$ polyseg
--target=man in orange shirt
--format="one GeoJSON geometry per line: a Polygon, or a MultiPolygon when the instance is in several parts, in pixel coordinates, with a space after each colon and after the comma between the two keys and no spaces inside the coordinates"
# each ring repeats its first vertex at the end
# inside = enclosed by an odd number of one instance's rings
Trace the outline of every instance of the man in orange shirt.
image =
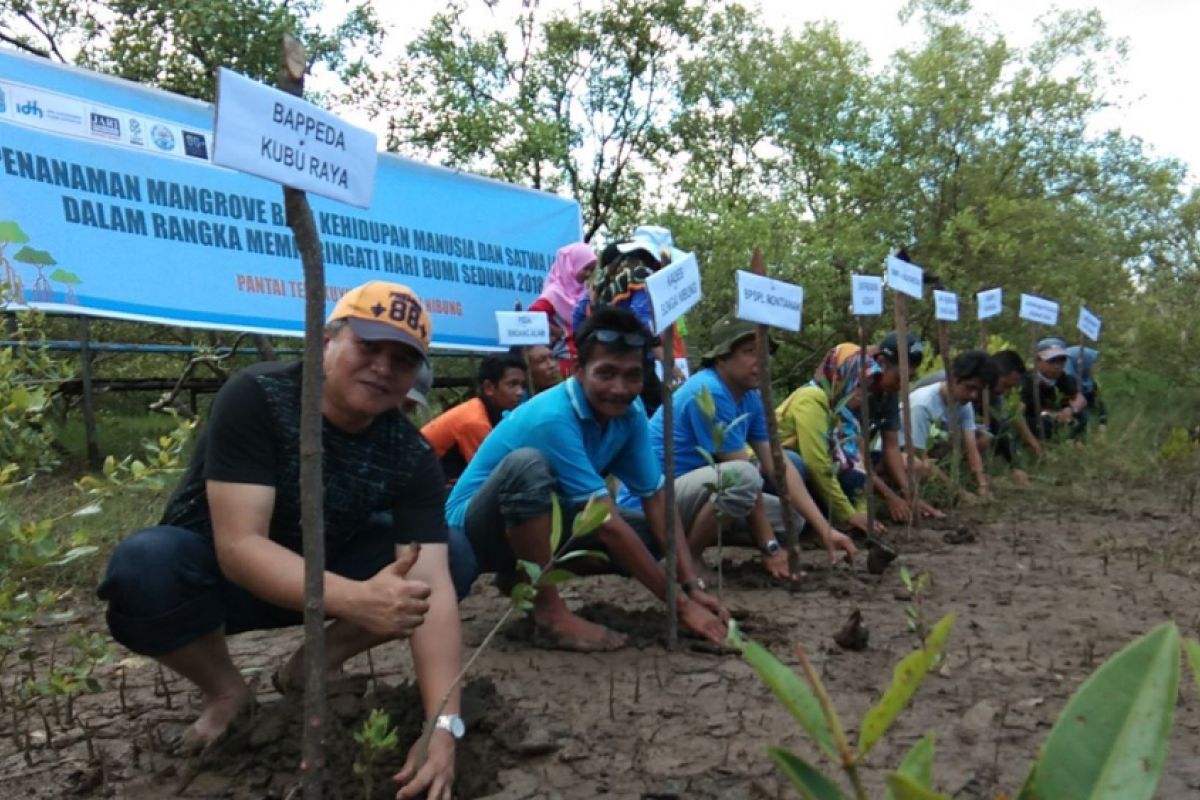
{"type": "Polygon", "coordinates": [[[464,470],[486,437],[500,420],[503,413],[516,407],[522,400],[526,383],[526,369],[523,359],[509,354],[487,356],[481,363],[478,373],[479,395],[449,409],[426,424],[421,430],[439,458],[448,484],[452,484],[464,470]]]}

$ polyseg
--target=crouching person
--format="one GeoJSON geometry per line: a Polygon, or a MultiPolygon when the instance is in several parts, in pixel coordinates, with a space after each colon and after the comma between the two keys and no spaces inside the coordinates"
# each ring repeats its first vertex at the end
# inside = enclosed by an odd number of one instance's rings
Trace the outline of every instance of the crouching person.
{"type": "MultiPolygon", "coordinates": [[[[606,476],[615,475],[643,502],[645,515],[613,513],[594,533],[572,540],[567,547],[606,552],[615,568],[630,574],[662,600],[666,595],[666,575],[653,554],[674,546],[679,558],[679,621],[684,627],[713,641],[723,641],[728,613],[702,588],[679,525],[666,530],[664,476],[651,447],[646,416],[639,398],[650,337],[632,311],[602,306],[576,328],[577,375],[524,403],[501,421],[483,443],[451,492],[445,508],[454,550],[454,574],[460,596],[465,595],[478,573],[513,573],[520,558],[543,566],[551,560],[552,492],[560,499],[564,531],[569,531],[575,513],[593,498],[612,506],[606,476]]],[[[540,637],[552,646],[585,651],[612,650],[624,645],[623,636],[571,613],[554,587],[543,587],[536,596],[531,617],[540,637]]],[[[578,572],[588,559],[577,558],[564,566],[578,572]]]]}
{"type": "MultiPolygon", "coordinates": [[[[194,683],[203,695],[202,712],[180,741],[186,750],[202,750],[219,740],[253,697],[227,650],[226,636],[240,632],[301,624],[305,567],[301,553],[299,440],[302,363],[294,362],[258,364],[234,376],[218,393],[187,472],[168,505],[160,525],[135,533],[117,546],[98,594],[108,602],[107,622],[115,639],[132,651],[152,657],[194,683]]],[[[457,606],[448,570],[442,472],[433,451],[399,409],[427,355],[430,322],[418,298],[405,286],[376,281],[344,294],[328,319],[323,354],[322,421],[326,609],[333,621],[327,629],[326,658],[331,673],[358,652],[393,639],[410,639],[426,714],[430,716],[460,667],[461,641],[457,606]]],[[[397,777],[403,797],[449,798],[455,769],[455,739],[462,731],[456,692],[440,718],[425,763],[413,764],[414,752],[397,777]]],[[[303,690],[303,653],[298,651],[276,674],[276,687],[286,696],[303,690]]]]}

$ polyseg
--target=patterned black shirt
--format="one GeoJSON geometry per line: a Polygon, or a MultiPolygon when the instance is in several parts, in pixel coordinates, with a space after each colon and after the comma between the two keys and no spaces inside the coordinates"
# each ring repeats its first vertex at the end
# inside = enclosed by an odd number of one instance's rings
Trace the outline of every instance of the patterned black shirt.
{"type": "MultiPolygon", "coordinates": [[[[212,527],[204,481],[210,480],[263,485],[275,488],[275,504],[270,523],[270,538],[298,551],[300,542],[300,463],[299,440],[301,393],[301,362],[256,364],[232,377],[218,393],[185,476],[169,502],[161,522],[212,536],[212,527]]],[[[444,477],[435,455],[416,427],[397,409],[380,415],[365,432],[349,434],[323,421],[323,453],[325,538],[330,542],[346,541],[365,525],[374,512],[392,511],[397,542],[444,543],[447,536],[444,518],[444,477]]]]}

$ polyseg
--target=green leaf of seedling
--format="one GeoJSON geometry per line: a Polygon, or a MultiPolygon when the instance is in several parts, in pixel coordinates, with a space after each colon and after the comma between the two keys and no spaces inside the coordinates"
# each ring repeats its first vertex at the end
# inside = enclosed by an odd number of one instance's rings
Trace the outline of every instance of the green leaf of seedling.
{"type": "Polygon", "coordinates": [[[768,753],[772,759],[786,775],[804,800],[844,800],[844,796],[836,784],[815,767],[796,755],[780,748],[768,747],[768,753]]]}
{"type": "Polygon", "coordinates": [[[694,447],[696,450],[710,467],[716,467],[716,462],[711,453],[706,449],[698,445],[694,447]]]}
{"type": "Polygon", "coordinates": [[[895,667],[892,682],[878,703],[868,711],[862,722],[858,748],[860,762],[879,740],[911,700],[927,672],[936,663],[956,617],[952,612],[941,619],[934,627],[926,640],[924,648],[915,651],[904,658],[895,667]]]}
{"type": "Polygon", "coordinates": [[[584,536],[591,533],[607,522],[610,516],[610,505],[604,501],[593,498],[588,501],[583,510],[576,515],[573,523],[572,538],[584,536]]]}
{"type": "Polygon", "coordinates": [[[726,644],[742,652],[742,656],[779,700],[832,760],[839,760],[831,730],[818,700],[812,690],[800,676],[781,662],[769,651],[757,643],[742,636],[735,622],[730,621],[726,644]]]}
{"type": "Polygon", "coordinates": [[[1200,642],[1194,639],[1189,638],[1184,640],[1183,644],[1184,650],[1191,672],[1194,681],[1198,689],[1200,689],[1200,642]]]}
{"type": "Polygon", "coordinates": [[[922,786],[907,776],[899,773],[892,773],[885,776],[890,798],[893,797],[897,800],[953,800],[948,796],[937,792],[927,787],[922,786]]]}
{"type": "Polygon", "coordinates": [[[536,596],[536,589],[531,585],[527,583],[518,583],[511,591],[510,596],[511,602],[516,606],[524,611],[524,605],[530,603],[536,596]]]}
{"type": "Polygon", "coordinates": [[[551,496],[552,526],[550,540],[550,547],[551,553],[557,552],[561,541],[562,529],[562,520],[561,507],[557,495],[552,493],[551,496]]]}
{"type": "Polygon", "coordinates": [[[49,562],[49,566],[63,566],[71,563],[76,560],[90,556],[97,552],[99,548],[93,545],[86,545],[84,546],[78,546],[71,549],[57,560],[49,562]]]}
{"type": "Polygon", "coordinates": [[[568,561],[583,557],[587,557],[596,558],[604,561],[608,561],[608,556],[604,551],[590,550],[573,550],[554,559],[555,565],[564,563],[568,561]]]}
{"type": "Polygon", "coordinates": [[[537,583],[537,587],[553,587],[564,583],[576,577],[576,575],[568,570],[562,569],[550,569],[542,574],[537,583]]]}
{"type": "Polygon", "coordinates": [[[909,592],[912,593],[913,585],[911,574],[907,567],[902,565],[899,572],[902,583],[909,592]]]}
{"type": "Polygon", "coordinates": [[[704,416],[710,421],[714,418],[716,412],[714,399],[707,387],[703,387],[699,394],[693,397],[693,402],[695,402],[704,416]]]}
{"type": "MultiPolygon", "coordinates": [[[[934,734],[929,734],[918,741],[908,752],[898,767],[896,772],[920,788],[932,789],[932,774],[934,750],[934,734]]],[[[900,800],[889,787],[886,793],[886,800],[900,800]]]]}
{"type": "Polygon", "coordinates": [[[1101,800],[1147,800],[1154,796],[1165,763],[1178,692],[1181,639],[1176,625],[1166,622],[1133,642],[1103,664],[1077,689],[1055,723],[1018,796],[1018,800],[1052,800],[1056,798],[1073,797],[1101,800]]]}
{"type": "Polygon", "coordinates": [[[750,415],[748,413],[742,414],[736,417],[732,420],[724,425],[724,429],[726,432],[733,429],[748,419],[750,415]]]}
{"type": "Polygon", "coordinates": [[[524,571],[531,584],[536,584],[542,575],[542,570],[540,566],[528,560],[519,559],[517,563],[519,568],[524,571]]]}

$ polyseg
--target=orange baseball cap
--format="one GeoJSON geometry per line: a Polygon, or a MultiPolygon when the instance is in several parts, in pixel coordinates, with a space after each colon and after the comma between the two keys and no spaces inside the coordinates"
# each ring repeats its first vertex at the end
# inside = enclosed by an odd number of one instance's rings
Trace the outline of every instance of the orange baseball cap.
{"type": "Polygon", "coordinates": [[[344,319],[357,336],[368,341],[388,340],[401,342],[416,349],[426,361],[432,330],[431,321],[418,296],[408,286],[384,281],[371,281],[350,290],[341,297],[327,319],[327,324],[344,319]]]}

